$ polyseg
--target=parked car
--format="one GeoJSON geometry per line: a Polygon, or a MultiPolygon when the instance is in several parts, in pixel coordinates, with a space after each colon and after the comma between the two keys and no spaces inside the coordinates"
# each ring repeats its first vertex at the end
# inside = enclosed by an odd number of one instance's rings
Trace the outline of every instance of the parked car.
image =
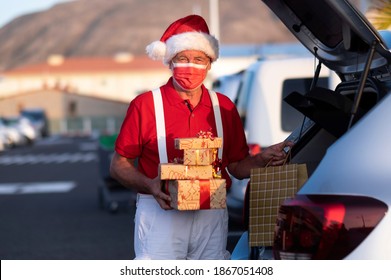
{"type": "Polygon", "coordinates": [[[5,123],[7,127],[10,127],[17,130],[20,135],[21,135],[23,139],[21,139],[21,144],[33,144],[37,138],[38,133],[32,124],[30,120],[24,117],[20,117],[18,116],[16,117],[4,117],[3,119],[4,125],[5,123]]]}
{"type": "Polygon", "coordinates": [[[22,110],[21,109],[20,115],[25,118],[29,119],[32,124],[38,132],[40,137],[45,137],[49,136],[49,124],[48,119],[46,113],[43,109],[39,108],[26,108],[22,110]]]}
{"type": "Polygon", "coordinates": [[[25,145],[27,142],[27,140],[21,132],[20,130],[19,130],[15,127],[9,124],[8,123],[6,119],[2,117],[0,117],[0,129],[4,143],[5,148],[11,148],[13,147],[25,145]]]}
{"type": "MultiPolygon", "coordinates": [[[[337,73],[341,81],[334,90],[316,86],[311,88],[304,96],[293,92],[285,98],[288,103],[306,116],[303,122],[307,128],[303,131],[300,126],[288,137],[296,143],[291,151],[293,163],[307,163],[309,179],[294,197],[287,200],[281,205],[276,223],[275,238],[273,248],[273,258],[278,259],[391,259],[391,245],[389,241],[391,234],[391,215],[389,211],[391,204],[391,194],[389,187],[391,180],[391,148],[388,142],[391,133],[388,128],[391,115],[390,76],[391,53],[381,32],[377,32],[367,19],[346,0],[300,0],[262,0],[266,5],[276,14],[287,27],[313,54],[324,65],[337,73]]],[[[250,257],[261,258],[260,254],[256,255],[249,253],[255,248],[249,248],[244,234],[234,251],[234,258],[250,257]]]]}
{"type": "Polygon", "coordinates": [[[7,147],[6,146],[8,141],[5,133],[1,127],[0,128],[0,152],[4,151],[7,147]]]}

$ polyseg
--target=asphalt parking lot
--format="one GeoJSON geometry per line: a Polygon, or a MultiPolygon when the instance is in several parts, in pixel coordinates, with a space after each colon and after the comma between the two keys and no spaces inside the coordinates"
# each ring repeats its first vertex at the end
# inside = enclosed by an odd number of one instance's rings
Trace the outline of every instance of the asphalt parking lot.
{"type": "MultiPolygon", "coordinates": [[[[129,193],[124,196],[126,200],[124,205],[115,214],[101,207],[99,199],[99,188],[102,184],[97,153],[97,145],[95,139],[85,138],[50,138],[29,147],[21,147],[0,153],[0,259],[9,260],[125,260],[134,258],[133,247],[133,218],[135,209],[134,202],[129,199],[129,193]]],[[[231,252],[241,233],[240,226],[231,224],[230,228],[228,248],[231,252]]]]}

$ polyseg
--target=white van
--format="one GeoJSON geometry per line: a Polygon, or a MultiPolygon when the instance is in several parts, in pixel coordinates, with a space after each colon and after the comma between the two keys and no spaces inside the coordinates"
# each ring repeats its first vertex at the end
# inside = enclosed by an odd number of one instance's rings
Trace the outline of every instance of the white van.
{"type": "MultiPolygon", "coordinates": [[[[303,120],[303,115],[286,103],[284,99],[287,95],[294,91],[304,94],[309,91],[316,70],[317,62],[313,57],[295,57],[293,58],[279,58],[260,60],[250,66],[243,74],[242,81],[237,104],[238,111],[242,118],[247,138],[248,144],[255,144],[261,147],[266,147],[286,139],[290,134],[303,120]]],[[[336,83],[333,76],[327,68],[321,70],[317,85],[323,87],[329,88],[333,87],[336,83]]]]}
{"type": "Polygon", "coordinates": [[[214,91],[222,93],[231,99],[232,102],[236,103],[242,80],[242,75],[243,77],[244,70],[243,70],[236,73],[222,76],[218,78],[213,82],[212,87],[214,91]]]}
{"type": "MultiPolygon", "coordinates": [[[[263,148],[285,140],[291,133],[296,128],[303,122],[304,116],[284,101],[285,97],[294,91],[304,94],[309,91],[318,63],[313,57],[305,56],[300,57],[291,57],[263,59],[252,64],[242,75],[242,79],[238,94],[236,106],[242,119],[247,139],[252,154],[258,153],[263,148]]],[[[230,218],[235,221],[241,223],[243,215],[243,203],[248,179],[240,180],[233,178],[232,182],[232,186],[227,196],[227,207],[229,208],[230,218]]],[[[317,82],[317,86],[328,88],[334,88],[337,83],[338,77],[324,66],[320,73],[319,78],[317,82]]]]}

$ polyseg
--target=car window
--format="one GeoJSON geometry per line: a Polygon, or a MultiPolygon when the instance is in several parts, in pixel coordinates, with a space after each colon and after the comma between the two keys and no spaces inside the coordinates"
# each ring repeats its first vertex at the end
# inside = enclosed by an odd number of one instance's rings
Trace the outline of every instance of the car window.
{"type": "Polygon", "coordinates": [[[246,111],[248,107],[249,98],[251,87],[253,83],[255,72],[253,71],[246,71],[244,75],[243,76],[242,84],[240,85],[239,94],[236,106],[243,123],[244,125],[245,123],[246,115],[246,111]]]}

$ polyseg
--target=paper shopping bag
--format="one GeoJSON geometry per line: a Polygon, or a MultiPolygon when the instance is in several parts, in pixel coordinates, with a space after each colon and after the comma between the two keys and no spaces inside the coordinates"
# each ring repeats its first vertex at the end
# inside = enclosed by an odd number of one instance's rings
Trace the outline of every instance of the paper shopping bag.
{"type": "Polygon", "coordinates": [[[279,207],[285,199],[293,197],[308,178],[307,169],[305,164],[285,164],[281,166],[271,166],[260,168],[251,169],[250,186],[249,217],[249,243],[250,247],[263,246],[272,246],[274,237],[274,233],[279,207]]]}

